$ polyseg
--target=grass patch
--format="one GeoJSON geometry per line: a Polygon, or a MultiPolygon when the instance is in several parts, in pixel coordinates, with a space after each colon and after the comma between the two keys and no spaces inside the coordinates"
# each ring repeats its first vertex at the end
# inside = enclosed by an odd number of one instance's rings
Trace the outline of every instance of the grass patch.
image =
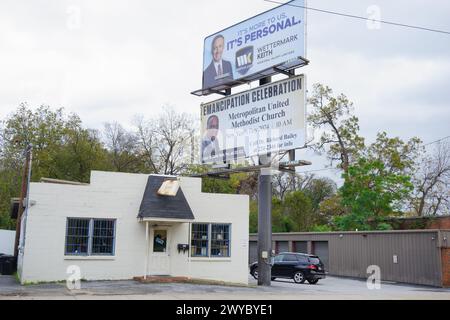
{"type": "Polygon", "coordinates": [[[17,271],[13,273],[13,276],[17,283],[20,283],[20,279],[17,271]]]}
{"type": "Polygon", "coordinates": [[[38,285],[53,284],[65,284],[66,282],[66,280],[60,280],[58,281],[26,281],[21,285],[26,286],[38,285]]]}
{"type": "Polygon", "coordinates": [[[229,282],[213,280],[199,279],[192,278],[192,279],[187,280],[186,283],[196,284],[201,285],[215,285],[233,287],[252,287],[251,285],[247,285],[238,283],[229,282]]]}

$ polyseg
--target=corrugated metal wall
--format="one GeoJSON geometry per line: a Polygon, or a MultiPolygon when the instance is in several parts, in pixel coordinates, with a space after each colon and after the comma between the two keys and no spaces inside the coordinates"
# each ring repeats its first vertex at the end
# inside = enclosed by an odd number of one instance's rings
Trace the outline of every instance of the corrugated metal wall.
{"type": "MultiPolygon", "coordinates": [[[[273,234],[273,241],[304,241],[309,242],[308,249],[310,253],[314,253],[314,242],[321,241],[328,241],[328,271],[331,275],[367,278],[367,266],[376,265],[380,267],[382,280],[436,286],[441,286],[442,282],[441,248],[446,231],[429,230],[409,231],[366,232],[318,233],[279,233],[273,234]]],[[[250,241],[257,241],[257,235],[250,235],[250,241]]],[[[289,247],[295,248],[295,245],[289,247]]]]}

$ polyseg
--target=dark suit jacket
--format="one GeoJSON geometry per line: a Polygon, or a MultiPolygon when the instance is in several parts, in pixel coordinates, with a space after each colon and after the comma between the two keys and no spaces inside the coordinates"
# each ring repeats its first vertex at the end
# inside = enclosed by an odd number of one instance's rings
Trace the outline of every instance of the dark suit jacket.
{"type": "Polygon", "coordinates": [[[203,74],[203,88],[209,88],[214,86],[219,85],[230,80],[233,80],[233,77],[232,66],[230,62],[222,59],[223,75],[224,77],[220,79],[216,79],[217,75],[213,60],[210,64],[204,71],[203,74]],[[224,75],[229,74],[226,76],[224,75]]]}

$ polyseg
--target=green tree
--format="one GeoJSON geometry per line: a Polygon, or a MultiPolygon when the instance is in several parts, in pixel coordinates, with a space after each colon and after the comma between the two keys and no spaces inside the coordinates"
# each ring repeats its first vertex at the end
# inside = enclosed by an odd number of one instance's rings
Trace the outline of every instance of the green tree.
{"type": "Polygon", "coordinates": [[[24,103],[4,122],[4,127],[1,134],[3,141],[1,155],[5,167],[17,169],[22,166],[23,157],[22,153],[28,144],[33,144],[33,155],[32,180],[36,181],[43,177],[62,179],[70,179],[83,182],[88,182],[90,171],[94,169],[104,169],[108,167],[106,160],[106,152],[95,131],[84,129],[80,119],[76,114],[65,115],[63,109],[58,109],[54,111],[48,106],[41,106],[33,111],[24,103]]]}
{"type": "Polygon", "coordinates": [[[417,170],[419,157],[424,151],[422,146],[422,142],[419,138],[414,137],[405,142],[398,137],[389,138],[386,132],[382,132],[377,134],[375,142],[369,145],[365,153],[365,157],[371,160],[377,160],[383,163],[386,172],[412,175],[417,170]]]}
{"type": "Polygon", "coordinates": [[[284,202],[274,197],[272,200],[272,232],[289,232],[294,231],[295,227],[295,221],[293,221],[291,215],[285,213],[285,207],[284,202]]]}
{"type": "Polygon", "coordinates": [[[351,114],[353,104],[349,100],[346,96],[342,94],[334,97],[332,89],[327,86],[320,84],[314,84],[311,98],[307,101],[311,107],[311,112],[308,117],[308,120],[314,129],[318,129],[323,131],[319,141],[311,146],[314,150],[321,153],[326,151],[328,157],[332,163],[338,160],[339,164],[338,167],[347,172],[348,168],[353,161],[357,159],[364,147],[364,138],[359,135],[359,121],[357,117],[351,114]]]}
{"type": "Polygon", "coordinates": [[[338,229],[343,230],[368,230],[372,228],[371,222],[377,224],[379,219],[388,215],[395,214],[400,208],[402,201],[406,199],[413,188],[410,177],[398,172],[392,172],[381,160],[369,160],[362,158],[355,164],[351,165],[348,169],[348,173],[344,174],[345,181],[340,190],[343,205],[348,208],[350,214],[335,218],[335,222],[338,229]]]}
{"type": "Polygon", "coordinates": [[[343,216],[348,213],[348,209],[344,206],[342,202],[342,198],[339,192],[334,195],[325,199],[320,203],[319,208],[319,223],[322,225],[327,225],[332,227],[335,217],[343,216]]]}
{"type": "Polygon", "coordinates": [[[328,178],[324,177],[319,177],[311,180],[311,181],[308,185],[303,191],[307,197],[311,198],[312,209],[315,213],[319,213],[320,204],[325,200],[335,195],[337,191],[337,187],[336,183],[332,180],[328,178]]]}
{"type": "Polygon", "coordinates": [[[83,128],[80,118],[75,114],[65,115],[63,109],[52,110],[49,106],[41,106],[33,110],[26,104],[21,104],[18,109],[1,123],[0,138],[0,227],[12,228],[14,223],[9,219],[10,197],[18,197],[20,191],[21,179],[24,162],[23,151],[30,142],[33,146],[32,181],[37,181],[42,177],[88,182],[91,170],[102,170],[109,169],[107,158],[107,153],[95,131],[83,128]]]}
{"type": "Polygon", "coordinates": [[[315,224],[315,219],[312,207],[311,199],[305,195],[305,193],[301,191],[297,191],[289,193],[285,196],[284,205],[284,209],[287,216],[292,221],[293,227],[292,231],[309,231],[315,224]]]}
{"type": "Polygon", "coordinates": [[[253,200],[250,201],[249,216],[249,232],[252,233],[257,233],[258,231],[258,205],[257,201],[253,200]]]}

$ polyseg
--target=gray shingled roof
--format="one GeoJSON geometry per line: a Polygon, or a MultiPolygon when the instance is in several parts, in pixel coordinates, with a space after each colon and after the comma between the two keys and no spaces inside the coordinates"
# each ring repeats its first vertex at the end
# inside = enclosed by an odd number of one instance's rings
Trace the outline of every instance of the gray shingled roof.
{"type": "Polygon", "coordinates": [[[180,187],[175,197],[158,195],[157,192],[163,182],[167,180],[173,180],[177,179],[173,177],[157,176],[151,175],[148,179],[144,194],[139,211],[138,218],[153,218],[176,219],[194,220],[194,215],[185,197],[181,188],[180,187]]]}

